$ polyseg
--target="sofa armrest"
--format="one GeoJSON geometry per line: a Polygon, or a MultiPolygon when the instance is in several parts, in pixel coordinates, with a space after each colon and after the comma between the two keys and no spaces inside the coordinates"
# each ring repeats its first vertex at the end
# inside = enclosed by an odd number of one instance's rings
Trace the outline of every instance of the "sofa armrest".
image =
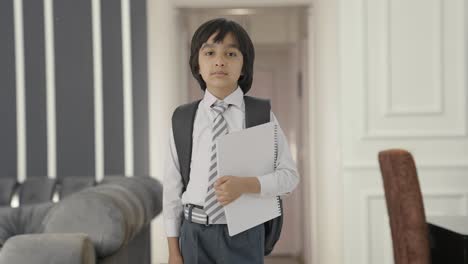
{"type": "Polygon", "coordinates": [[[49,211],[43,222],[44,228],[42,233],[83,233],[88,235],[94,246],[97,257],[102,258],[115,254],[121,248],[125,247],[162,209],[162,186],[157,180],[147,177],[140,176],[131,178],[121,177],[81,191],[73,194],[60,201],[49,211]]]}
{"type": "Polygon", "coordinates": [[[38,234],[20,235],[12,237],[6,241],[4,245],[0,250],[0,264],[22,264],[26,263],[45,264],[60,264],[64,263],[71,264],[94,264],[96,261],[95,251],[93,246],[86,234],[56,234],[50,233],[48,234],[38,234]]]}

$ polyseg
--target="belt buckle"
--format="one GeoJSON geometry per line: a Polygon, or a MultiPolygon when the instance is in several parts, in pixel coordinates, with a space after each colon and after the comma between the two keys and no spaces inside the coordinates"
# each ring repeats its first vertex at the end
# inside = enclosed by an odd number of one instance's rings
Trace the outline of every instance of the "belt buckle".
{"type": "Polygon", "coordinates": [[[210,226],[209,221],[209,217],[210,216],[206,215],[206,221],[205,225],[206,227],[210,226]]]}
{"type": "Polygon", "coordinates": [[[189,208],[188,217],[189,222],[193,223],[192,218],[192,211],[194,206],[193,204],[189,204],[189,208]]]}
{"type": "MultiPolygon", "coordinates": [[[[189,211],[188,214],[188,220],[189,222],[194,223],[192,219],[192,212],[194,207],[196,207],[196,205],[192,204],[188,204],[189,211]]],[[[206,222],[203,224],[208,227],[209,226],[212,224],[209,224],[209,217],[210,216],[206,215],[206,222]]],[[[202,207],[201,209],[203,209],[202,207]]],[[[197,223],[196,221],[195,223],[197,223]]]]}

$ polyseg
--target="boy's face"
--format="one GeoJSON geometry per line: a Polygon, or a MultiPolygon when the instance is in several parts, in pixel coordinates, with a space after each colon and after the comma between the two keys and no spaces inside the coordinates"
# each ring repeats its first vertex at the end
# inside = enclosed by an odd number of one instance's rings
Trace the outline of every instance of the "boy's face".
{"type": "Polygon", "coordinates": [[[231,32],[226,35],[222,42],[214,43],[214,39],[218,32],[216,32],[202,45],[199,51],[199,63],[200,73],[208,89],[234,90],[237,86],[238,80],[241,74],[243,63],[243,56],[238,47],[237,41],[231,32]]]}

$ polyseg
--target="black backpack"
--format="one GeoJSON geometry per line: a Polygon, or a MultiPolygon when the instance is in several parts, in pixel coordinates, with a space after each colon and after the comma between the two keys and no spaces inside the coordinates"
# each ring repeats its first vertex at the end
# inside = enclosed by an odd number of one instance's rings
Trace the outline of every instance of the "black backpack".
{"type": "MultiPolygon", "coordinates": [[[[174,139],[179,160],[180,168],[183,184],[183,191],[184,193],[189,181],[191,156],[192,150],[192,141],[193,127],[196,111],[201,100],[198,100],[191,103],[182,105],[175,109],[172,118],[172,124],[174,139]]],[[[246,128],[247,128],[266,123],[270,121],[270,112],[271,108],[269,100],[262,99],[249,96],[244,96],[245,108],[246,128]]],[[[264,256],[269,255],[280,237],[283,221],[283,214],[282,201],[280,197],[277,198],[280,202],[281,214],[280,216],[264,223],[265,232],[264,256]]]]}

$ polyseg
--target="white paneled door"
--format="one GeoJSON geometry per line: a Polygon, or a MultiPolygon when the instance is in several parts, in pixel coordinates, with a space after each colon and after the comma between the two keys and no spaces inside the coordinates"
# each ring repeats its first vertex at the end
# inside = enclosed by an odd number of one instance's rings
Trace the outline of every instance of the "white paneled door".
{"type": "Polygon", "coordinates": [[[344,263],[351,264],[393,263],[392,246],[381,176],[378,165],[377,155],[380,150],[391,148],[405,148],[414,154],[424,199],[426,215],[468,215],[468,153],[466,87],[466,0],[340,0],[340,12],[341,118],[341,131],[344,189],[344,263]]]}

